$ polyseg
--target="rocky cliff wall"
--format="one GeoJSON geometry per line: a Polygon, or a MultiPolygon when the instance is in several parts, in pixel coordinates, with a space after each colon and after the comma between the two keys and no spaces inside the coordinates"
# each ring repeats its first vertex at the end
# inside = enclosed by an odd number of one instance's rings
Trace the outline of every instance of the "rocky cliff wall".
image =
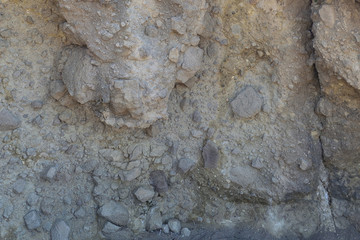
{"type": "Polygon", "coordinates": [[[105,0],[39,0],[7,1],[0,2],[0,97],[0,180],[0,239],[7,239],[256,239],[359,239],[358,208],[358,119],[359,87],[358,74],[359,48],[358,23],[360,3],[348,0],[337,1],[213,0],[131,0],[127,1],[105,0]]]}

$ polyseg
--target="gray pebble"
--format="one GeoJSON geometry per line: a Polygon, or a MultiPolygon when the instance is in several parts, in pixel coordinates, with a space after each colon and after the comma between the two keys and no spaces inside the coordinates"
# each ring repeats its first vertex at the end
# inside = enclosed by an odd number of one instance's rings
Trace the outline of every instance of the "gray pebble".
{"type": "Polygon", "coordinates": [[[254,116],[261,111],[262,106],[263,102],[261,97],[258,94],[253,88],[249,86],[243,89],[231,103],[231,107],[233,112],[235,116],[242,118],[249,118],[254,116]]]}
{"type": "Polygon", "coordinates": [[[150,173],[150,181],[153,186],[154,186],[156,191],[160,193],[166,192],[168,189],[168,185],[165,173],[163,171],[159,170],[155,170],[150,173]]]}
{"type": "Polygon", "coordinates": [[[145,29],[145,34],[148,36],[153,38],[157,36],[158,34],[158,29],[153,25],[148,25],[145,29]]]}
{"type": "Polygon", "coordinates": [[[183,228],[181,231],[181,235],[184,237],[189,237],[191,235],[191,231],[187,228],[183,228]]]}
{"type": "Polygon", "coordinates": [[[170,230],[168,224],[164,224],[162,227],[163,232],[167,234],[171,233],[170,232],[170,230]]]}
{"type": "Polygon", "coordinates": [[[41,178],[45,180],[50,181],[50,182],[54,180],[55,177],[57,172],[57,168],[54,166],[49,166],[45,168],[41,174],[41,178]]]}
{"type": "Polygon", "coordinates": [[[197,110],[195,110],[193,114],[192,119],[193,121],[198,123],[201,122],[202,118],[201,113],[197,110]]]}
{"type": "Polygon", "coordinates": [[[141,187],[137,189],[135,193],[134,193],[137,199],[142,202],[146,202],[151,200],[154,197],[155,193],[153,189],[151,188],[141,187]]]}
{"type": "Polygon", "coordinates": [[[24,217],[24,220],[26,225],[29,230],[32,230],[37,228],[41,226],[41,220],[39,214],[36,210],[31,210],[31,211],[27,213],[24,217]]]}
{"type": "Polygon", "coordinates": [[[29,194],[27,199],[26,202],[29,206],[33,206],[37,204],[40,198],[35,192],[33,192],[29,194]]]}
{"type": "Polygon", "coordinates": [[[151,231],[157,230],[162,228],[162,217],[160,212],[158,208],[151,208],[149,212],[146,223],[146,230],[151,231]]]}
{"type": "Polygon", "coordinates": [[[119,226],[126,226],[129,220],[129,215],[128,211],[122,204],[112,201],[110,201],[102,206],[98,211],[98,214],[114,224],[115,224],[119,226]]]}
{"type": "Polygon", "coordinates": [[[182,173],[186,173],[187,172],[195,165],[195,161],[191,159],[187,158],[183,158],[179,160],[179,162],[178,166],[182,173]]]}
{"type": "Polygon", "coordinates": [[[207,168],[216,168],[219,160],[219,152],[217,147],[216,144],[209,140],[208,140],[204,147],[203,146],[202,156],[204,160],[204,167],[207,168]]]}
{"type": "Polygon", "coordinates": [[[50,231],[51,239],[52,240],[68,240],[69,238],[70,231],[70,227],[62,220],[56,220],[53,225],[50,231]]]}
{"type": "Polygon", "coordinates": [[[110,222],[106,222],[102,230],[103,233],[113,233],[118,231],[119,229],[120,231],[120,227],[110,222]]]}
{"type": "Polygon", "coordinates": [[[24,179],[20,179],[18,180],[14,183],[13,188],[14,193],[19,194],[21,194],[24,190],[26,186],[26,181],[22,180],[24,179]]]}
{"type": "Polygon", "coordinates": [[[14,208],[13,204],[9,202],[9,203],[5,205],[3,213],[3,216],[5,219],[9,219],[11,216],[14,210],[14,208]]]}
{"type": "Polygon", "coordinates": [[[31,107],[35,110],[39,110],[43,107],[44,103],[42,100],[35,100],[31,102],[31,107]]]}
{"type": "Polygon", "coordinates": [[[74,213],[74,216],[77,218],[82,218],[86,216],[86,212],[84,208],[82,207],[78,208],[74,213]]]}
{"type": "Polygon", "coordinates": [[[0,131],[8,131],[13,130],[21,126],[21,122],[17,116],[8,110],[6,109],[2,109],[0,112],[0,131]]]}
{"type": "Polygon", "coordinates": [[[173,232],[178,234],[179,233],[180,233],[181,228],[181,224],[179,220],[175,219],[172,219],[168,221],[168,225],[170,230],[173,232]]]}

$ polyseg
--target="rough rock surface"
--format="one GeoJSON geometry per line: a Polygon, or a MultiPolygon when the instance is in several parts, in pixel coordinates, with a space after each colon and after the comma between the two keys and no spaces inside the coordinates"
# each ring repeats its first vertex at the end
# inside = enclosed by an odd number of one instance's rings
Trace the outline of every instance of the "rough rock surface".
{"type": "Polygon", "coordinates": [[[173,239],[360,239],[359,209],[360,205],[358,159],[360,154],[359,137],[360,82],[359,77],[360,1],[340,0],[283,0],[197,0],[131,0],[127,1],[105,0],[29,0],[15,1],[3,0],[0,6],[0,239],[173,239]],[[176,219],[182,225],[174,228],[172,219],[176,219]]]}

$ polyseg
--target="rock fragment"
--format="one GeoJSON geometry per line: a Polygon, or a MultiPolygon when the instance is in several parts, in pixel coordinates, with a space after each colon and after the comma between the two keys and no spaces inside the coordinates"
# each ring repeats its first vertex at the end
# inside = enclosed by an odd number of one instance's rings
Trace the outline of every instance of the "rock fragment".
{"type": "Polygon", "coordinates": [[[191,231],[187,228],[183,228],[181,231],[181,236],[185,237],[189,237],[191,235],[191,231]]]}
{"type": "Polygon", "coordinates": [[[65,84],[60,80],[55,80],[50,83],[50,94],[54,99],[58,100],[62,98],[65,94],[67,90],[65,84]]]}
{"type": "Polygon", "coordinates": [[[114,224],[115,224],[119,226],[126,226],[128,222],[129,218],[129,213],[128,211],[122,204],[114,202],[115,201],[110,201],[102,206],[98,211],[98,214],[114,224]]]}
{"type": "Polygon", "coordinates": [[[19,179],[14,183],[13,188],[14,193],[19,194],[21,194],[25,189],[26,185],[26,181],[23,180],[23,179],[19,179]]]}
{"type": "Polygon", "coordinates": [[[150,181],[151,183],[154,187],[157,192],[162,193],[167,191],[168,189],[168,185],[165,173],[163,171],[159,170],[156,170],[150,173],[150,181]]]}
{"type": "Polygon", "coordinates": [[[120,228],[120,227],[110,222],[106,222],[102,230],[103,233],[107,234],[116,232],[121,229],[120,228]]]}
{"type": "Polygon", "coordinates": [[[50,181],[50,182],[53,181],[57,173],[57,169],[56,166],[50,166],[46,168],[45,168],[41,174],[41,178],[45,180],[50,181]]]}
{"type": "Polygon", "coordinates": [[[10,111],[4,108],[0,111],[0,131],[8,131],[16,129],[16,128],[20,127],[21,123],[21,122],[17,116],[10,111]]]}
{"type": "Polygon", "coordinates": [[[155,193],[152,188],[150,188],[140,187],[140,189],[139,187],[135,193],[136,198],[140,201],[142,202],[146,202],[150,200],[154,197],[155,193]]]}
{"type": "Polygon", "coordinates": [[[24,217],[24,220],[26,225],[29,230],[32,230],[37,228],[41,226],[41,220],[39,214],[36,210],[31,210],[31,211],[27,213],[24,217]]]}
{"type": "Polygon", "coordinates": [[[178,166],[182,173],[186,173],[195,165],[195,161],[192,159],[187,158],[183,158],[179,160],[179,162],[178,166]]]}
{"type": "Polygon", "coordinates": [[[256,92],[253,87],[247,86],[249,87],[244,88],[238,95],[231,103],[232,110],[235,116],[242,118],[249,118],[254,116],[261,111],[262,103],[262,99],[256,92]]]}
{"type": "Polygon", "coordinates": [[[218,148],[215,143],[210,140],[209,139],[203,148],[202,152],[202,156],[204,160],[204,167],[207,168],[216,168],[219,160],[219,152],[218,148]]]}
{"type": "Polygon", "coordinates": [[[70,228],[63,220],[56,220],[50,230],[51,240],[69,240],[70,228]]]}
{"type": "Polygon", "coordinates": [[[197,71],[201,68],[203,56],[203,52],[204,52],[201,48],[197,47],[190,47],[185,51],[184,56],[184,58],[182,66],[183,69],[190,71],[197,71]]]}
{"type": "Polygon", "coordinates": [[[179,220],[175,219],[172,219],[168,221],[168,225],[170,230],[175,233],[179,234],[181,230],[181,224],[179,220]]]}
{"type": "Polygon", "coordinates": [[[149,231],[152,231],[157,230],[162,228],[162,217],[160,212],[158,208],[154,208],[150,209],[147,219],[146,225],[146,229],[149,231]]]}
{"type": "Polygon", "coordinates": [[[41,100],[35,100],[31,102],[31,106],[34,110],[38,110],[42,108],[44,104],[45,103],[41,100]]]}

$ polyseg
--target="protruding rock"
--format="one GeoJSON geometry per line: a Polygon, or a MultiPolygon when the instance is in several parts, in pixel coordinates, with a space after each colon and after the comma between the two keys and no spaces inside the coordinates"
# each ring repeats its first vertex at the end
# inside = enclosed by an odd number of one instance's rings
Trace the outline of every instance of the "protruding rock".
{"type": "Polygon", "coordinates": [[[31,210],[31,211],[27,213],[24,217],[24,220],[26,225],[29,230],[32,230],[37,228],[41,226],[41,220],[39,214],[36,210],[31,210]]]}
{"type": "Polygon", "coordinates": [[[51,228],[50,232],[51,236],[51,240],[67,240],[69,239],[70,227],[62,220],[56,220],[51,228]]]}
{"type": "Polygon", "coordinates": [[[165,173],[164,172],[160,170],[157,170],[150,173],[150,179],[151,183],[155,188],[156,191],[160,193],[165,192],[168,190],[168,185],[165,173]]]}
{"type": "Polygon", "coordinates": [[[129,218],[129,214],[128,211],[122,204],[111,201],[102,206],[98,211],[98,214],[114,224],[118,225],[119,226],[126,226],[128,222],[129,218]]]}
{"type": "Polygon", "coordinates": [[[204,161],[204,167],[207,168],[216,168],[219,160],[219,153],[218,148],[215,143],[209,140],[208,140],[204,147],[203,148],[202,154],[204,161]]]}
{"type": "Polygon", "coordinates": [[[172,219],[168,221],[168,225],[171,231],[178,234],[179,233],[180,233],[181,228],[181,224],[179,220],[175,219],[172,219]]]}
{"type": "Polygon", "coordinates": [[[179,162],[178,166],[182,173],[186,173],[197,163],[192,159],[187,158],[183,158],[179,160],[179,162]]]}
{"type": "Polygon", "coordinates": [[[17,116],[10,111],[4,108],[0,112],[0,131],[8,131],[16,129],[16,128],[20,127],[21,123],[21,122],[17,116]]]}
{"type": "Polygon", "coordinates": [[[148,231],[152,231],[157,230],[162,228],[162,217],[160,212],[158,208],[151,208],[149,212],[146,224],[146,228],[148,231]]]}
{"type": "Polygon", "coordinates": [[[153,189],[149,187],[150,188],[143,187],[141,187],[136,190],[135,195],[138,200],[142,202],[146,202],[150,200],[154,197],[155,193],[153,189]]]}
{"type": "Polygon", "coordinates": [[[235,116],[242,118],[249,118],[254,116],[261,111],[262,103],[262,99],[254,89],[255,88],[249,87],[247,87],[241,91],[238,95],[231,103],[232,110],[235,116]]]}
{"type": "Polygon", "coordinates": [[[189,237],[191,235],[191,231],[187,228],[183,228],[181,231],[181,236],[185,237],[189,237]]]}

